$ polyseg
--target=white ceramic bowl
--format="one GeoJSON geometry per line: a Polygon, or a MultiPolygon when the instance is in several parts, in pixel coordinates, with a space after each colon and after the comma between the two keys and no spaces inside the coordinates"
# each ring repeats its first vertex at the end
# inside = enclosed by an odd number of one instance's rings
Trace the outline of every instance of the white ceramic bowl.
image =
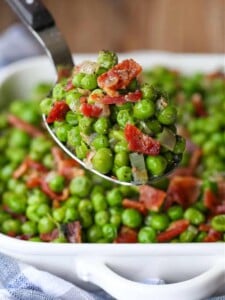
{"type": "MultiPolygon", "coordinates": [[[[18,240],[0,234],[1,252],[51,272],[88,289],[95,289],[97,284],[117,299],[142,300],[198,300],[206,298],[215,292],[220,293],[225,291],[219,288],[225,285],[225,243],[161,244],[57,244],[36,243],[18,240]],[[157,286],[153,286],[141,283],[145,278],[163,278],[169,284],[157,286]]],[[[31,88],[41,81],[54,81],[55,75],[54,70],[47,58],[41,57],[27,60],[11,65],[0,72],[0,107],[5,106],[12,100],[17,98],[29,98],[31,88]]],[[[139,52],[120,55],[122,57],[132,57],[145,67],[150,67],[157,64],[162,64],[189,73],[196,71],[209,72],[225,66],[224,55],[187,55],[139,52]]],[[[74,61],[78,62],[88,58],[97,57],[89,54],[76,56],[74,61]]]]}

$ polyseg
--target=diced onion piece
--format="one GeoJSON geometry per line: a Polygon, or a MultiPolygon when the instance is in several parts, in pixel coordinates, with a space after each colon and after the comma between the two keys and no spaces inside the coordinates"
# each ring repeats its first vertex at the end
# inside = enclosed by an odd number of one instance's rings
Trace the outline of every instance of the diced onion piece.
{"type": "Polygon", "coordinates": [[[139,184],[143,184],[147,182],[148,180],[148,176],[147,171],[145,166],[145,162],[143,154],[133,153],[132,153],[129,155],[132,168],[132,172],[133,178],[135,183],[139,184]]]}
{"type": "Polygon", "coordinates": [[[162,132],[158,135],[158,140],[162,146],[168,149],[168,150],[173,151],[174,148],[176,143],[176,137],[174,133],[169,129],[168,128],[164,128],[162,132]]]}

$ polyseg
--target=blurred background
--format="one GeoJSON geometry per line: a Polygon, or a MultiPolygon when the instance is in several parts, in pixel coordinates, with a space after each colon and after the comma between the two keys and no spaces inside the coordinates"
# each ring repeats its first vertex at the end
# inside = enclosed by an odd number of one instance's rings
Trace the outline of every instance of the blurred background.
{"type": "MultiPolygon", "coordinates": [[[[225,0],[65,0],[61,1],[51,0],[42,0],[46,5],[54,16],[70,47],[73,52],[95,52],[101,49],[110,49],[120,52],[143,49],[174,51],[177,52],[186,52],[225,53],[225,0]]],[[[11,25],[19,21],[3,0],[0,0],[0,33],[3,33],[11,25]]]]}

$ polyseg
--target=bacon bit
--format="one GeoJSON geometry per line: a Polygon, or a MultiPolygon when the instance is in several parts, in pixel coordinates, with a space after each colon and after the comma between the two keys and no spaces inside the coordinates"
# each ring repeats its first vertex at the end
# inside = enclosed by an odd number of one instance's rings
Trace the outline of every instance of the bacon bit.
{"type": "Polygon", "coordinates": [[[63,152],[60,148],[55,146],[55,147],[52,148],[51,151],[54,159],[56,163],[57,164],[58,164],[63,160],[65,159],[65,156],[63,152]]]}
{"type": "Polygon", "coordinates": [[[57,82],[59,82],[64,78],[68,78],[71,74],[72,71],[70,67],[63,66],[59,66],[57,69],[57,76],[58,74],[57,82]]]}
{"type": "Polygon", "coordinates": [[[16,179],[20,178],[22,176],[27,172],[28,168],[28,166],[27,159],[25,159],[13,173],[13,178],[16,179]]]}
{"type": "Polygon", "coordinates": [[[206,117],[208,115],[202,98],[201,94],[200,94],[197,93],[192,96],[191,101],[194,107],[195,113],[197,117],[206,117]]]}
{"type": "Polygon", "coordinates": [[[160,143],[149,136],[142,133],[138,128],[131,124],[127,124],[124,131],[126,140],[128,141],[128,146],[130,151],[138,152],[143,154],[152,155],[158,155],[160,151],[160,143]]]}
{"type": "Polygon", "coordinates": [[[20,235],[18,235],[17,234],[16,239],[23,240],[29,240],[30,239],[32,235],[24,234],[20,235]]]}
{"type": "Polygon", "coordinates": [[[47,172],[47,168],[42,164],[33,160],[32,159],[28,157],[27,160],[28,168],[30,168],[36,170],[40,172],[47,172]]]}
{"type": "Polygon", "coordinates": [[[132,93],[131,92],[126,95],[121,95],[113,97],[107,95],[105,96],[101,99],[101,103],[106,104],[122,104],[128,102],[136,102],[141,99],[142,95],[141,91],[138,90],[132,93]]]}
{"type": "Polygon", "coordinates": [[[203,199],[204,206],[210,210],[210,211],[215,212],[215,209],[219,203],[216,196],[210,189],[206,189],[204,192],[203,199]]]}
{"type": "Polygon", "coordinates": [[[73,89],[74,89],[74,87],[71,78],[67,83],[64,89],[67,93],[69,91],[73,89]]]}
{"type": "Polygon", "coordinates": [[[211,228],[212,227],[208,224],[200,224],[198,228],[199,231],[208,232],[211,228]]]}
{"type": "Polygon", "coordinates": [[[68,188],[65,188],[61,194],[58,194],[52,191],[49,186],[46,180],[46,178],[42,178],[41,181],[40,186],[43,192],[53,200],[63,201],[67,199],[69,195],[69,191],[68,188]]]}
{"type": "Polygon", "coordinates": [[[224,203],[220,205],[218,205],[215,209],[215,214],[225,214],[225,203],[224,203]]]}
{"type": "Polygon", "coordinates": [[[218,184],[218,198],[222,201],[220,202],[225,202],[225,182],[223,179],[222,181],[218,181],[217,186],[218,184]]]}
{"type": "Polygon", "coordinates": [[[64,102],[66,101],[56,101],[53,106],[48,116],[47,117],[47,122],[48,124],[52,123],[56,121],[63,121],[65,118],[66,113],[70,110],[69,106],[64,102]]]}
{"type": "Polygon", "coordinates": [[[99,107],[93,104],[83,103],[80,108],[81,113],[85,116],[90,117],[99,117],[102,111],[102,108],[99,107]]]}
{"type": "Polygon", "coordinates": [[[16,237],[16,233],[12,231],[10,231],[6,233],[9,237],[16,237]]]}
{"type": "Polygon", "coordinates": [[[154,188],[150,186],[144,185],[139,188],[140,198],[139,196],[139,201],[145,205],[146,209],[153,211],[159,211],[159,210],[163,203],[166,197],[166,193],[164,191],[157,189],[154,188]]]}
{"type": "Polygon", "coordinates": [[[132,59],[126,59],[120,63],[115,66],[107,72],[99,76],[97,80],[98,82],[99,87],[106,91],[107,92],[111,90],[114,91],[120,89],[124,89],[128,86],[132,79],[133,79],[139,75],[142,70],[141,66],[138,64],[132,59]]]}
{"type": "Polygon", "coordinates": [[[122,226],[118,235],[114,242],[117,243],[137,243],[137,232],[134,230],[128,227],[124,226],[122,226]]]}
{"type": "Polygon", "coordinates": [[[32,169],[36,170],[40,172],[45,172],[47,171],[46,167],[42,164],[33,160],[28,157],[21,163],[21,165],[14,171],[13,175],[13,178],[17,179],[19,178],[26,173],[29,169],[29,168],[32,169]]]}
{"type": "Polygon", "coordinates": [[[165,203],[164,208],[167,209],[174,203],[177,203],[181,205],[185,208],[194,203],[197,199],[200,193],[200,182],[197,178],[189,176],[184,177],[180,176],[176,176],[178,177],[173,177],[170,182],[167,192],[167,195],[165,203]]]}
{"type": "Polygon", "coordinates": [[[219,78],[224,79],[225,79],[225,74],[221,71],[217,71],[206,75],[206,78],[210,80],[219,79],[219,78]]]}
{"type": "Polygon", "coordinates": [[[192,174],[194,174],[196,169],[197,168],[199,164],[203,154],[202,150],[198,148],[197,150],[196,148],[192,154],[189,164],[189,168],[190,168],[192,174]]]}
{"type": "Polygon", "coordinates": [[[122,206],[126,208],[133,208],[137,210],[141,213],[145,215],[147,214],[147,210],[144,204],[138,201],[128,199],[124,199],[122,202],[122,206]]]}
{"type": "Polygon", "coordinates": [[[34,173],[32,174],[27,178],[26,183],[27,188],[34,188],[40,186],[41,182],[40,174],[34,173]]]}
{"type": "Polygon", "coordinates": [[[222,233],[214,230],[212,229],[211,229],[208,234],[204,239],[203,242],[217,242],[217,241],[221,240],[222,237],[222,233]]]}
{"type": "Polygon", "coordinates": [[[189,221],[187,220],[179,220],[174,222],[173,222],[167,230],[158,234],[157,239],[158,242],[168,242],[174,238],[178,236],[187,229],[189,225],[189,221]]]}
{"type": "Polygon", "coordinates": [[[9,114],[8,116],[8,120],[9,124],[10,124],[24,131],[29,134],[29,135],[33,137],[37,137],[43,135],[43,132],[34,126],[30,124],[15,116],[16,115],[9,114]]]}
{"type": "Polygon", "coordinates": [[[75,221],[75,222],[68,223],[66,226],[66,234],[67,238],[70,243],[82,243],[82,242],[81,225],[79,221],[75,221]]]}
{"type": "Polygon", "coordinates": [[[40,235],[40,239],[45,242],[50,242],[59,237],[59,231],[56,227],[52,232],[48,233],[41,233],[40,235]]]}

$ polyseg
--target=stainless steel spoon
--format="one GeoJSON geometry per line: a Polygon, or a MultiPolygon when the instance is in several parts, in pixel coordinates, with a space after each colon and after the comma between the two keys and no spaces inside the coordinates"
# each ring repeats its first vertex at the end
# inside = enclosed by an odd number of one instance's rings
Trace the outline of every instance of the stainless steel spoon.
{"type": "MultiPolygon", "coordinates": [[[[67,69],[72,70],[74,65],[71,53],[62,35],[56,26],[55,22],[51,14],[39,0],[6,0],[6,1],[12,9],[27,27],[43,47],[52,61],[55,67],[58,75],[58,70],[63,67],[67,69]]],[[[147,184],[151,184],[161,179],[167,175],[176,168],[179,164],[181,158],[178,157],[177,161],[175,161],[171,169],[165,174],[163,176],[153,177],[147,182],[123,182],[111,177],[105,175],[93,169],[84,162],[76,157],[63,143],[59,141],[54,132],[47,123],[45,115],[43,115],[44,124],[48,131],[51,136],[58,145],[71,157],[75,160],[82,166],[88,170],[105,179],[118,184],[129,186],[134,185],[147,184]]]]}

